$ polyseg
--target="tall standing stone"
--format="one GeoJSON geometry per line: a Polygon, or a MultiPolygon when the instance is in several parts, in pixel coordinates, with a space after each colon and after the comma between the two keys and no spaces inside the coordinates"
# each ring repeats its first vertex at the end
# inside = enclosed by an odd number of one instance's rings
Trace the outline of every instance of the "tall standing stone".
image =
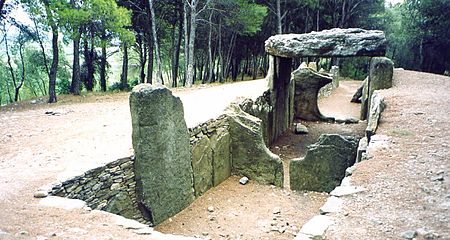
{"type": "Polygon", "coordinates": [[[394,63],[389,58],[383,57],[376,57],[371,59],[369,72],[368,85],[366,86],[367,90],[366,94],[367,94],[366,98],[367,104],[362,104],[362,111],[361,109],[362,116],[362,120],[367,119],[368,112],[371,108],[371,103],[372,95],[375,90],[387,89],[392,87],[393,83],[393,77],[394,63]]]}
{"type": "Polygon", "coordinates": [[[137,187],[138,201],[141,209],[150,219],[154,224],[158,224],[179,212],[189,205],[194,200],[193,189],[193,172],[191,162],[189,135],[185,120],[182,102],[178,97],[174,97],[169,89],[163,86],[155,86],[148,84],[142,84],[134,87],[130,97],[130,107],[132,119],[132,140],[135,153],[135,171],[137,187]]]}

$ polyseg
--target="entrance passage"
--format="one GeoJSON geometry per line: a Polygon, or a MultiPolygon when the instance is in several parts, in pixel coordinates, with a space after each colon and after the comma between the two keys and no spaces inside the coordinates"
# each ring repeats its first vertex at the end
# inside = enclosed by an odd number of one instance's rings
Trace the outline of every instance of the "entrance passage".
{"type": "MultiPolygon", "coordinates": [[[[323,193],[303,191],[289,191],[289,163],[291,159],[305,157],[307,146],[315,143],[321,134],[332,134],[349,135],[362,138],[366,126],[365,122],[356,124],[344,124],[320,122],[301,122],[310,130],[308,135],[295,135],[292,129],[280,137],[270,148],[272,152],[280,156],[283,161],[284,169],[284,189],[268,185],[264,185],[251,181],[246,185],[239,184],[239,177],[233,176],[216,187],[209,190],[203,195],[195,200],[191,205],[175,216],[158,225],[155,229],[164,233],[176,234],[214,239],[293,239],[303,224],[318,213],[318,209],[322,206],[328,195],[327,193],[323,193]]],[[[360,85],[362,81],[341,81],[340,86],[329,97],[319,100],[319,107],[323,115],[340,119],[359,117],[360,105],[350,102],[352,95],[360,85]]]]}

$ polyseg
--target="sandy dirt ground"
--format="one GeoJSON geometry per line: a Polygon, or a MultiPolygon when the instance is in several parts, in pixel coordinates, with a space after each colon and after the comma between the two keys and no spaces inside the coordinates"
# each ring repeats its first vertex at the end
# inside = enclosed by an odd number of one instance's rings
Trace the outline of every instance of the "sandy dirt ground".
{"type": "MultiPolygon", "coordinates": [[[[51,105],[38,102],[34,105],[29,102],[2,107],[0,115],[0,238],[33,238],[37,236],[67,239],[122,239],[130,236],[137,237],[129,231],[114,227],[110,216],[106,214],[79,212],[69,212],[54,208],[46,208],[41,206],[38,199],[33,198],[33,193],[40,187],[56,180],[80,174],[86,170],[120,158],[132,155],[131,132],[131,122],[127,93],[103,95],[90,95],[86,97],[61,96],[59,103],[51,105]]],[[[226,106],[238,96],[255,98],[267,89],[264,80],[214,86],[199,86],[194,89],[175,89],[174,94],[180,97],[184,104],[186,121],[189,127],[218,116],[226,106]]]]}
{"type": "MultiPolygon", "coordinates": [[[[92,167],[132,154],[131,143],[131,128],[127,94],[89,95],[85,98],[63,97],[57,105],[39,104],[26,104],[3,108],[0,113],[0,239],[148,239],[152,236],[141,236],[115,225],[113,216],[102,212],[78,209],[70,211],[42,206],[32,195],[36,189],[65,175],[72,175],[92,167]]],[[[448,176],[450,152],[449,148],[450,114],[450,78],[440,76],[406,71],[397,71],[395,75],[396,87],[386,91],[388,107],[384,113],[378,134],[385,134],[391,136],[391,145],[370,160],[358,164],[353,177],[353,183],[369,188],[368,192],[346,199],[347,208],[329,232],[328,239],[401,239],[403,231],[419,229],[419,233],[423,233],[425,228],[443,239],[450,239],[449,213],[450,197],[448,176]]],[[[263,186],[253,183],[243,186],[236,184],[237,178],[231,178],[215,189],[196,200],[201,208],[191,214],[189,208],[173,218],[172,222],[179,222],[178,233],[160,225],[162,231],[216,239],[292,239],[294,233],[308,217],[315,214],[327,195],[314,193],[295,193],[268,186],[263,186]],[[210,206],[214,207],[212,213],[206,209],[210,206]],[[241,225],[247,221],[251,227],[241,225]],[[252,235],[259,233],[261,237],[256,237],[252,235]]],[[[186,117],[191,110],[196,116],[186,122],[191,126],[220,114],[219,107],[209,110],[201,105],[226,106],[220,99],[227,98],[233,99],[236,92],[240,91],[253,98],[265,89],[265,83],[259,81],[216,91],[211,88],[190,90],[176,90],[175,94],[192,96],[199,91],[207,91],[206,98],[192,97],[193,110],[185,106],[186,117]]],[[[325,115],[337,116],[325,108],[320,108],[325,115]]],[[[340,112],[346,116],[353,114],[340,112]]]]}
{"type": "Polygon", "coordinates": [[[408,71],[396,70],[394,76],[394,88],[382,91],[386,99],[387,107],[382,116],[377,134],[389,135],[390,141],[388,146],[374,153],[372,159],[358,163],[352,177],[352,184],[366,187],[368,191],[345,199],[345,209],[342,214],[337,216],[338,221],[328,232],[328,239],[409,239],[408,236],[415,236],[415,239],[450,239],[450,133],[450,78],[437,75],[408,71]]]}

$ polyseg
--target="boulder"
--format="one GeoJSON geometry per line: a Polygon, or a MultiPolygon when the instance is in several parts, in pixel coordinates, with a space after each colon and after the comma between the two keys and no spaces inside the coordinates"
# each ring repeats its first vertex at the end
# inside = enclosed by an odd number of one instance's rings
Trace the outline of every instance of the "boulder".
{"type": "Polygon", "coordinates": [[[238,104],[234,103],[227,108],[226,113],[228,117],[230,126],[231,144],[232,170],[234,174],[246,176],[251,180],[255,180],[261,183],[269,184],[273,184],[277,186],[282,186],[283,180],[283,168],[281,159],[270,151],[266,146],[263,139],[261,125],[261,120],[243,111],[238,104]]]}
{"type": "Polygon", "coordinates": [[[389,58],[383,57],[376,57],[371,59],[369,73],[369,84],[370,82],[369,88],[372,93],[374,90],[387,89],[393,87],[393,81],[392,83],[393,77],[394,63],[389,58]]]}
{"type": "Polygon", "coordinates": [[[341,181],[345,176],[345,170],[349,167],[354,164],[356,157],[356,152],[358,141],[356,138],[349,136],[343,136],[335,134],[322,134],[319,138],[318,142],[309,146],[305,157],[300,159],[290,161],[290,184],[292,190],[299,190],[322,191],[329,192],[339,185],[341,181]]]}
{"type": "Polygon", "coordinates": [[[356,28],[346,29],[341,29],[335,28],[318,32],[314,32],[303,34],[283,34],[270,37],[265,43],[266,52],[274,56],[289,58],[314,57],[338,57],[361,56],[384,56],[387,48],[385,35],[382,31],[372,30],[365,30],[356,28]]]}
{"type": "Polygon", "coordinates": [[[295,84],[294,107],[294,114],[295,118],[300,119],[311,121],[334,121],[333,118],[326,117],[321,114],[319,110],[317,102],[318,98],[319,90],[326,85],[332,82],[332,78],[328,76],[314,71],[309,68],[304,68],[300,67],[292,73],[291,77],[295,84]]]}
{"type": "Polygon", "coordinates": [[[154,224],[158,224],[179,212],[189,205],[194,199],[193,189],[192,170],[189,135],[185,120],[182,102],[178,97],[173,96],[170,90],[163,86],[155,86],[148,84],[141,84],[133,88],[130,98],[130,106],[132,121],[132,140],[135,153],[135,170],[138,202],[143,212],[150,214],[149,218],[154,224]]]}

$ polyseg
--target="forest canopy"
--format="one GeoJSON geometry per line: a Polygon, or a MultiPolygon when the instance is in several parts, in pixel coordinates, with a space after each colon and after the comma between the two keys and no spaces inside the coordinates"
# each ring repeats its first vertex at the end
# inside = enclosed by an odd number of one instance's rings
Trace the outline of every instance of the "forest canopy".
{"type": "MultiPolygon", "coordinates": [[[[128,90],[138,83],[159,83],[173,87],[197,84],[262,78],[267,72],[268,58],[264,50],[264,41],[272,35],[284,33],[305,33],[335,28],[350,28],[379,29],[385,31],[388,42],[388,57],[392,59],[397,67],[440,74],[448,74],[450,70],[450,0],[406,0],[395,4],[382,0],[0,0],[0,105],[48,95],[48,102],[56,102],[58,93],[79,95],[87,92],[128,90]]],[[[358,79],[367,66],[367,59],[333,59],[333,64],[339,64],[344,75],[358,79]]],[[[319,61],[316,59],[303,59],[307,61],[319,61]]],[[[324,68],[332,67],[327,63],[324,68]]]]}

